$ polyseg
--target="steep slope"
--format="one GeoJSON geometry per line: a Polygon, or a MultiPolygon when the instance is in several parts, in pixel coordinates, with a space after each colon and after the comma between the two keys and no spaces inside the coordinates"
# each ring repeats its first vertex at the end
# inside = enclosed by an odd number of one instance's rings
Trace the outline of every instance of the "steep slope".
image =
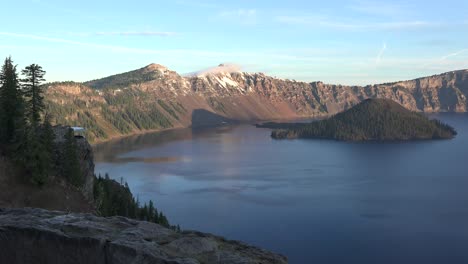
{"type": "Polygon", "coordinates": [[[291,119],[327,116],[345,110],[367,98],[385,98],[394,100],[412,111],[435,112],[467,112],[468,70],[462,70],[409,81],[367,86],[352,86],[330,85],[319,82],[309,83],[278,79],[259,73],[244,73],[225,65],[220,65],[214,69],[184,77],[160,65],[152,64],[140,69],[84,83],[57,83],[48,85],[47,94],[49,112],[60,117],[56,122],[88,127],[88,140],[95,142],[130,134],[180,127],[197,126],[197,122],[208,123],[193,117],[193,113],[209,112],[220,117],[211,120],[235,120],[239,121],[291,119]]]}
{"type": "Polygon", "coordinates": [[[32,175],[14,163],[11,158],[0,154],[0,207],[37,207],[52,210],[58,210],[78,212],[94,212],[95,210],[93,203],[94,169],[93,153],[90,145],[84,138],[76,138],[77,154],[78,162],[81,169],[81,174],[83,185],[79,188],[72,185],[67,181],[67,176],[63,170],[62,158],[64,155],[64,136],[69,127],[56,126],[54,130],[56,136],[55,143],[55,157],[56,163],[53,164],[53,174],[49,176],[48,180],[45,186],[40,187],[31,183],[30,179],[32,175]]]}
{"type": "Polygon", "coordinates": [[[370,140],[375,141],[400,140],[435,139],[453,138],[456,134],[455,130],[449,126],[441,123],[436,120],[430,120],[422,114],[409,111],[397,103],[389,99],[367,99],[357,105],[345,111],[327,119],[313,122],[306,124],[269,124],[277,129],[284,125],[285,129],[272,131],[272,137],[277,139],[288,138],[320,138],[353,141],[366,141],[370,140]]]}

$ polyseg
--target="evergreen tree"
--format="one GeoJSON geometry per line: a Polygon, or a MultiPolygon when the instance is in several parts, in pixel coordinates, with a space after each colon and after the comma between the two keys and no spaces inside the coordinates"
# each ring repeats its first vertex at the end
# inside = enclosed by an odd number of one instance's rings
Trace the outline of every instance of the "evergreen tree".
{"type": "Polygon", "coordinates": [[[37,128],[41,120],[41,114],[44,108],[44,102],[43,91],[40,86],[41,82],[45,81],[44,77],[45,73],[41,66],[36,64],[32,64],[23,69],[22,73],[26,77],[20,81],[22,81],[22,86],[26,100],[26,105],[25,110],[28,118],[33,127],[37,128]]]}
{"type": "Polygon", "coordinates": [[[42,159],[44,163],[44,167],[45,167],[49,175],[55,167],[56,161],[56,157],[55,148],[56,150],[55,141],[55,135],[54,131],[50,122],[50,116],[46,114],[44,120],[40,134],[40,142],[43,148],[43,157],[42,159]]]}
{"type": "Polygon", "coordinates": [[[46,114],[44,119],[42,133],[41,132],[42,141],[44,145],[46,150],[50,156],[52,160],[51,159],[52,164],[55,157],[55,134],[50,121],[50,115],[46,114]]]}
{"type": "Polygon", "coordinates": [[[146,203],[145,203],[142,209],[142,213],[143,217],[140,220],[148,221],[148,215],[149,215],[148,211],[148,207],[146,203]]]}
{"type": "Polygon", "coordinates": [[[180,227],[173,225],[171,226],[166,216],[162,212],[158,212],[152,200],[142,206],[140,206],[139,198],[134,198],[129,188],[127,183],[122,184],[123,181],[120,182],[110,179],[107,173],[104,178],[99,175],[94,182],[94,196],[98,213],[102,216],[112,216],[117,215],[150,222],[156,223],[176,231],[180,231],[180,227]]]}
{"type": "Polygon", "coordinates": [[[27,169],[30,176],[31,181],[35,184],[40,186],[46,183],[51,168],[50,155],[46,149],[46,145],[40,139],[35,129],[31,127],[28,127],[25,142],[26,142],[25,153],[22,153],[23,161],[23,167],[27,169]]]}
{"type": "Polygon", "coordinates": [[[0,142],[9,144],[15,140],[15,135],[17,131],[21,126],[22,120],[22,99],[21,92],[19,88],[18,76],[16,71],[16,67],[10,57],[5,59],[5,60],[0,73],[0,142]]]}
{"type": "Polygon", "coordinates": [[[38,185],[43,185],[47,180],[50,170],[50,159],[43,142],[41,141],[37,130],[29,126],[24,126],[22,129],[18,130],[15,136],[17,140],[9,147],[12,151],[12,159],[25,171],[28,178],[24,178],[23,180],[27,180],[38,185]]]}
{"type": "Polygon", "coordinates": [[[169,222],[165,215],[161,212],[159,214],[159,220],[158,224],[163,225],[161,226],[168,227],[169,229],[170,225],[169,222]]]}
{"type": "Polygon", "coordinates": [[[149,201],[148,212],[148,217],[147,221],[152,222],[155,220],[154,211],[155,207],[154,209],[154,205],[152,201],[152,200],[149,201]]]}
{"type": "Polygon", "coordinates": [[[64,173],[67,178],[69,182],[76,186],[81,186],[82,182],[81,172],[80,165],[78,160],[77,151],[76,140],[73,131],[70,127],[65,135],[64,152],[63,163],[64,173]]]}

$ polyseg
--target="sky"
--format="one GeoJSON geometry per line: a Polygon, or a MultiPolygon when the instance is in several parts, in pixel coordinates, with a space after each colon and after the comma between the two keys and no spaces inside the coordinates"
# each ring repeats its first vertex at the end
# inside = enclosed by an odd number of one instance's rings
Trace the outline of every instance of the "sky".
{"type": "Polygon", "coordinates": [[[210,0],[134,1],[83,0],[77,1],[47,0],[0,0],[0,56],[11,56],[20,69],[34,62],[40,65],[47,71],[46,77],[47,81],[85,81],[139,68],[152,63],[161,64],[181,74],[193,72],[212,67],[222,63],[238,64],[246,72],[263,72],[274,77],[304,81],[322,81],[328,83],[361,85],[411,79],[456,70],[468,68],[468,1],[464,0],[348,1],[323,1],[291,0],[285,1],[263,0],[214,1],[210,0]]]}

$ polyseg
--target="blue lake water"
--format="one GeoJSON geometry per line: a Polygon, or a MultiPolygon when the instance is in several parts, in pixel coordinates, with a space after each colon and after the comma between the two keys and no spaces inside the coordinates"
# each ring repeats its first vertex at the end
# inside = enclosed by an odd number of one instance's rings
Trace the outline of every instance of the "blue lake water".
{"type": "Polygon", "coordinates": [[[96,173],[109,173],[112,178],[126,180],[132,191],[141,201],[154,200],[157,207],[164,212],[172,223],[181,225],[183,229],[191,229],[218,234],[230,239],[241,240],[286,255],[292,264],[307,263],[468,263],[468,114],[439,114],[434,116],[455,127],[460,134],[452,140],[408,142],[404,143],[351,143],[321,140],[274,140],[269,137],[270,131],[247,125],[199,130],[184,129],[131,137],[99,145],[95,148],[96,173]]]}

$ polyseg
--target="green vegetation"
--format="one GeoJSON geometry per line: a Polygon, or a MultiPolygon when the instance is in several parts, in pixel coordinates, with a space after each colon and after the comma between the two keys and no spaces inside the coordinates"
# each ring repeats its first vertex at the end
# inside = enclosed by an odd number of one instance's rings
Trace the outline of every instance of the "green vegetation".
{"type": "MultiPolygon", "coordinates": [[[[77,142],[73,129],[68,128],[64,136],[64,141],[56,143],[54,129],[51,124],[51,112],[56,114],[55,119],[56,123],[69,123],[67,117],[74,116],[77,124],[85,127],[91,131],[88,135],[92,137],[104,138],[108,136],[99,125],[94,115],[87,110],[78,110],[89,106],[85,101],[74,99],[74,106],[61,105],[54,102],[44,103],[43,91],[47,86],[40,85],[46,72],[37,63],[26,67],[22,72],[25,77],[20,84],[16,70],[11,58],[6,58],[0,73],[0,155],[10,157],[22,171],[22,175],[28,175],[27,181],[39,186],[47,184],[50,175],[62,175],[64,181],[59,180],[61,184],[68,183],[79,189],[83,187],[84,183],[83,173],[79,159],[77,142]]],[[[134,198],[127,185],[110,179],[107,174],[104,179],[100,176],[95,179],[94,191],[96,207],[99,213],[104,216],[123,216],[153,222],[180,232],[180,226],[171,226],[165,215],[156,209],[152,201],[142,206],[134,198]]],[[[149,129],[170,126],[170,122],[162,113],[155,109],[142,112],[131,100],[127,107],[117,108],[115,111],[104,105],[101,109],[104,117],[123,133],[132,132],[131,124],[141,129],[149,129]]]]}
{"type": "Polygon", "coordinates": [[[71,184],[78,187],[82,186],[83,182],[82,174],[80,165],[78,161],[77,152],[76,140],[73,131],[70,127],[67,131],[65,135],[64,151],[63,164],[63,174],[71,184]]]}
{"type": "MultiPolygon", "coordinates": [[[[55,113],[55,123],[71,123],[66,117],[74,117],[74,124],[85,127],[90,131],[87,136],[94,138],[106,138],[106,134],[98,124],[94,116],[88,110],[80,111],[79,109],[88,107],[85,101],[75,99],[73,106],[67,105],[60,105],[52,101],[44,106],[43,90],[48,86],[41,86],[45,72],[39,65],[33,64],[21,72],[26,76],[21,86],[16,72],[16,68],[13,64],[11,58],[7,58],[0,74],[0,112],[2,125],[0,129],[1,146],[5,147],[7,154],[12,156],[17,164],[24,169],[32,182],[38,185],[44,185],[52,172],[59,172],[67,182],[79,188],[83,185],[83,180],[81,168],[78,158],[77,145],[72,128],[68,129],[58,155],[56,154],[55,135],[50,122],[51,118],[50,114],[45,114],[43,124],[41,119],[44,110],[55,113]]],[[[119,215],[158,223],[171,228],[166,217],[154,207],[153,203],[140,207],[133,197],[128,188],[109,179],[98,177],[96,181],[94,191],[99,212],[104,216],[119,215]]],[[[126,107],[114,111],[107,107],[101,107],[104,118],[110,121],[123,133],[129,133],[132,129],[131,124],[141,129],[149,129],[170,125],[169,121],[156,109],[141,113],[132,100],[128,101],[122,98],[113,103],[126,103],[126,107]]],[[[178,229],[174,225],[173,229],[178,229]]]]}
{"type": "MultiPolygon", "coordinates": [[[[79,97],[63,97],[68,101],[63,101],[60,93],[56,94],[49,94],[46,104],[46,111],[53,116],[52,121],[56,124],[67,124],[73,126],[79,126],[86,128],[85,135],[89,142],[93,143],[110,137],[116,134],[125,135],[140,130],[152,130],[168,128],[172,126],[171,117],[178,119],[178,111],[187,111],[180,104],[176,103],[169,104],[148,96],[147,94],[137,90],[129,89],[123,89],[119,92],[105,89],[98,98],[104,98],[105,101],[84,99],[79,97]],[[155,99],[164,110],[154,106],[155,99]]],[[[94,92],[86,91],[84,97],[89,96],[95,96],[94,92]]],[[[70,83],[71,86],[76,86],[76,83],[70,83]]]]}
{"type": "Polygon", "coordinates": [[[173,109],[162,100],[158,100],[158,104],[167,112],[173,117],[177,120],[179,120],[179,118],[177,114],[174,110],[175,109],[173,109]]]}
{"type": "Polygon", "coordinates": [[[122,91],[115,94],[116,93],[106,93],[104,97],[107,103],[112,106],[125,105],[127,105],[133,103],[138,96],[134,91],[130,91],[126,89],[122,91]]]}
{"type": "Polygon", "coordinates": [[[105,132],[98,124],[92,114],[88,111],[83,111],[85,112],[77,112],[77,117],[76,122],[77,126],[83,127],[87,129],[86,131],[86,135],[90,140],[94,140],[96,138],[100,138],[104,139],[107,138],[107,134],[105,132]]]}
{"type": "Polygon", "coordinates": [[[45,142],[41,141],[41,135],[45,131],[37,132],[39,130],[28,128],[21,133],[24,133],[19,141],[17,146],[14,151],[14,158],[17,164],[19,164],[27,173],[30,177],[31,182],[38,185],[42,185],[46,183],[51,172],[53,160],[53,154],[48,151],[49,147],[44,144],[45,142]]]}
{"type": "Polygon", "coordinates": [[[181,104],[178,102],[170,102],[170,103],[174,110],[175,109],[178,113],[182,114],[187,113],[187,109],[181,104]]]}
{"type": "Polygon", "coordinates": [[[46,89],[50,87],[50,86],[57,85],[82,85],[81,83],[73,81],[56,81],[54,82],[49,82],[42,85],[44,89],[46,89]]]}
{"type": "Polygon", "coordinates": [[[45,118],[43,124],[41,118],[44,109],[43,92],[40,85],[44,78],[45,71],[43,71],[41,66],[34,64],[26,67],[22,72],[25,77],[20,83],[16,69],[10,57],[5,59],[0,75],[0,147],[6,155],[12,157],[16,164],[20,167],[30,176],[29,180],[35,184],[42,185],[46,183],[54,167],[52,166],[55,162],[54,141],[54,134],[51,127],[49,117],[45,118]]]}
{"type": "Polygon", "coordinates": [[[24,100],[20,88],[17,71],[10,57],[5,59],[4,65],[2,67],[0,74],[0,139],[3,144],[9,144],[17,140],[16,135],[17,130],[24,126],[24,100]]]}
{"type": "Polygon", "coordinates": [[[41,114],[45,108],[44,104],[43,89],[39,87],[41,83],[46,80],[44,78],[45,72],[40,65],[35,64],[31,64],[21,71],[25,78],[21,80],[23,84],[22,83],[23,93],[25,98],[26,114],[29,118],[30,122],[33,127],[37,127],[41,120],[41,114]]]}
{"type": "Polygon", "coordinates": [[[122,113],[117,110],[115,111],[106,105],[102,105],[101,110],[102,114],[105,120],[112,124],[121,134],[127,134],[131,132],[132,132],[132,126],[123,118],[122,113]]]}
{"type": "Polygon", "coordinates": [[[338,114],[328,119],[305,124],[281,124],[269,123],[261,126],[278,129],[272,132],[272,137],[277,139],[288,138],[316,138],[331,139],[349,141],[386,141],[453,138],[457,132],[451,127],[436,120],[430,120],[422,114],[411,112],[392,100],[384,99],[368,99],[346,111],[338,114]]]}
{"type": "Polygon", "coordinates": [[[66,118],[73,115],[75,115],[78,110],[75,106],[70,104],[66,104],[60,105],[54,102],[48,101],[47,101],[46,105],[46,109],[45,111],[51,115],[51,120],[56,124],[66,124],[70,122],[66,118]]]}
{"type": "Polygon", "coordinates": [[[130,190],[127,183],[119,183],[116,181],[109,178],[109,175],[106,174],[104,178],[100,175],[95,178],[94,189],[94,195],[98,212],[102,216],[121,216],[146,221],[153,222],[180,232],[180,226],[171,226],[166,216],[155,208],[153,202],[151,201],[147,204],[140,206],[139,201],[135,199],[130,190]]]}
{"type": "Polygon", "coordinates": [[[104,78],[83,83],[95,89],[102,89],[109,88],[116,89],[121,88],[128,87],[133,84],[137,84],[148,81],[154,80],[156,77],[154,72],[150,71],[146,71],[143,69],[136,70],[111,76],[104,78]]]}
{"type": "Polygon", "coordinates": [[[128,122],[132,123],[140,130],[146,130],[170,127],[172,124],[160,111],[155,108],[149,109],[146,111],[142,111],[133,104],[129,104],[124,110],[122,114],[124,119],[128,122]]]}

